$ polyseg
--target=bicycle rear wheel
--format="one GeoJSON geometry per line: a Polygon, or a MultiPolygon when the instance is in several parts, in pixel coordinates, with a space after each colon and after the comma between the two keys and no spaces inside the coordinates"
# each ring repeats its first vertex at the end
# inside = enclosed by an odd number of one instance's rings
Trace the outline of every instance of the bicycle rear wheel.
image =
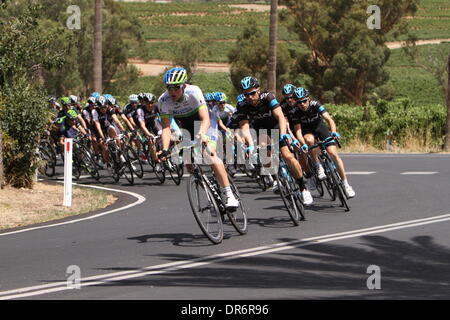
{"type": "Polygon", "coordinates": [[[47,143],[40,144],[42,145],[39,145],[39,154],[42,161],[42,163],[39,169],[40,174],[44,174],[49,177],[50,177],[54,176],[55,172],[56,164],[56,155],[52,147],[47,143]]]}
{"type": "Polygon", "coordinates": [[[190,205],[195,218],[200,228],[204,234],[212,243],[217,244],[221,243],[223,239],[223,226],[221,214],[212,193],[203,181],[191,174],[187,186],[187,191],[190,205]]]}
{"type": "Polygon", "coordinates": [[[248,227],[247,222],[247,218],[244,205],[239,193],[238,189],[234,183],[230,175],[228,173],[228,177],[231,189],[235,197],[239,202],[239,207],[233,212],[227,210],[227,215],[230,220],[231,223],[236,230],[236,231],[242,235],[246,234],[247,232],[248,227]]]}
{"type": "Polygon", "coordinates": [[[80,147],[80,152],[79,154],[80,158],[80,162],[82,169],[92,176],[95,180],[99,180],[100,179],[100,175],[95,161],[91,153],[84,147],[80,147]]]}

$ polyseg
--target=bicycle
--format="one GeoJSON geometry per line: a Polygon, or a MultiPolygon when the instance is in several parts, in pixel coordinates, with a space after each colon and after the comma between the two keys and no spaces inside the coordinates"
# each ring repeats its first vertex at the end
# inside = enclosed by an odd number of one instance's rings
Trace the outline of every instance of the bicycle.
{"type": "Polygon", "coordinates": [[[109,155],[109,163],[111,167],[111,173],[113,178],[116,183],[119,181],[121,176],[125,176],[126,180],[132,185],[134,184],[133,170],[131,164],[126,155],[119,146],[117,140],[122,140],[124,134],[119,134],[116,138],[112,138],[108,137],[106,140],[107,151],[109,155]]]}
{"type": "Polygon", "coordinates": [[[80,178],[82,170],[83,170],[90,175],[96,180],[100,179],[99,171],[94,157],[90,151],[86,146],[88,138],[79,134],[73,139],[73,175],[77,180],[80,178]]]}
{"type": "MultiPolygon", "coordinates": [[[[228,177],[231,189],[235,197],[239,203],[239,207],[234,210],[226,209],[225,204],[220,195],[220,187],[214,175],[208,175],[202,169],[201,165],[193,161],[191,174],[187,186],[188,199],[195,218],[200,228],[206,237],[214,244],[218,244],[222,242],[223,238],[223,226],[224,216],[227,215],[231,223],[238,233],[242,235],[247,234],[247,218],[244,205],[238,190],[229,174],[228,177]]],[[[198,144],[194,144],[188,147],[182,149],[198,148],[198,144]]]]}
{"type": "MultiPolygon", "coordinates": [[[[350,209],[347,200],[348,200],[342,180],[337,170],[334,162],[329,155],[326,149],[327,145],[333,141],[335,141],[338,147],[341,148],[341,146],[337,138],[333,137],[329,137],[321,141],[310,147],[310,151],[315,148],[320,148],[319,160],[323,167],[327,176],[326,182],[325,184],[330,193],[334,193],[339,199],[341,203],[341,207],[344,207],[345,211],[349,213],[350,209]]],[[[332,197],[333,202],[336,198],[336,196],[332,197]]]]}
{"type": "Polygon", "coordinates": [[[305,220],[305,211],[302,200],[300,194],[300,188],[291,175],[289,171],[289,168],[284,160],[285,159],[280,158],[279,163],[279,167],[278,172],[276,178],[279,188],[279,192],[282,199],[284,203],[290,217],[294,225],[298,226],[301,221],[305,220]]]}
{"type": "Polygon", "coordinates": [[[55,174],[57,158],[56,157],[56,153],[55,149],[50,141],[50,133],[46,130],[42,136],[39,143],[38,147],[38,151],[40,158],[42,162],[38,170],[42,174],[44,174],[49,177],[53,177],[55,174]]]}

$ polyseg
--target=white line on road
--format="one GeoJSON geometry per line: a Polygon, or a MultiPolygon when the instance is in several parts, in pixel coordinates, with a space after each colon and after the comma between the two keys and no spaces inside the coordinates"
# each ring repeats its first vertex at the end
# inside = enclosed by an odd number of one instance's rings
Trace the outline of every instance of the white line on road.
{"type": "Polygon", "coordinates": [[[437,173],[438,172],[424,171],[412,171],[408,172],[403,172],[399,174],[406,175],[432,175],[437,173]]]}
{"type": "MultiPolygon", "coordinates": [[[[84,287],[98,285],[151,275],[157,274],[161,274],[182,269],[186,269],[239,258],[254,256],[286,250],[293,249],[315,244],[357,237],[371,234],[380,233],[401,229],[415,227],[429,224],[442,222],[450,220],[450,214],[446,214],[427,218],[413,220],[361,229],[339,233],[313,237],[270,245],[223,253],[195,259],[167,263],[159,265],[151,266],[145,268],[119,272],[89,277],[80,280],[80,286],[84,287]]],[[[15,299],[67,290],[72,290],[66,281],[60,281],[60,282],[16,289],[0,292],[0,300],[15,299]]]]}
{"type": "Polygon", "coordinates": [[[131,192],[127,191],[97,186],[84,185],[75,183],[72,184],[82,187],[85,187],[98,189],[108,191],[110,191],[127,194],[138,199],[134,202],[125,206],[94,215],[88,217],[77,219],[72,220],[64,222],[46,225],[13,231],[5,233],[0,233],[0,237],[3,236],[19,233],[35,230],[47,228],[69,224],[70,224],[93,219],[106,215],[120,211],[136,206],[146,201],[146,198],[136,193],[131,192]]]}

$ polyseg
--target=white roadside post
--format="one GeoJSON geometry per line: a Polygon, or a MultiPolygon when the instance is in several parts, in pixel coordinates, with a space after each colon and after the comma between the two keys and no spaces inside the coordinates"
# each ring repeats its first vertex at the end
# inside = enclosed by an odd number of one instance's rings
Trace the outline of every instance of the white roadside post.
{"type": "Polygon", "coordinates": [[[72,203],[72,159],[73,143],[73,139],[71,138],[66,138],[65,141],[65,149],[64,147],[65,152],[64,159],[65,159],[64,164],[64,195],[63,206],[67,206],[70,207],[72,203]]]}

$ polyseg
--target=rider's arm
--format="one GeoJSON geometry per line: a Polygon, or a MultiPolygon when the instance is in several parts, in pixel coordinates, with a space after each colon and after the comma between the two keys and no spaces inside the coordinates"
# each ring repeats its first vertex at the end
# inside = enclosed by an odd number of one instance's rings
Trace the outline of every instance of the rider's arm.
{"type": "Polygon", "coordinates": [[[130,130],[132,131],[136,129],[134,127],[126,116],[126,115],[122,113],[121,116],[122,119],[130,130]]]}
{"type": "Polygon", "coordinates": [[[299,141],[302,145],[306,143],[303,136],[300,124],[294,124],[294,128],[295,138],[299,140],[299,141]]]}
{"type": "Polygon", "coordinates": [[[161,122],[162,130],[161,137],[162,149],[167,151],[170,145],[171,133],[170,123],[171,121],[170,117],[162,116],[161,117],[161,122]]]}
{"type": "Polygon", "coordinates": [[[253,146],[253,139],[250,132],[250,128],[249,121],[247,120],[241,120],[239,123],[240,128],[242,133],[242,136],[249,146],[253,146]]]}
{"type": "Polygon", "coordinates": [[[278,121],[278,123],[280,131],[280,137],[284,134],[286,134],[287,128],[286,124],[286,120],[282,111],[282,107],[278,107],[274,109],[273,108],[272,113],[273,117],[278,121]]]}
{"type": "Polygon", "coordinates": [[[150,137],[154,135],[150,133],[146,126],[145,121],[146,120],[143,120],[139,121],[139,123],[140,127],[143,132],[145,136],[150,137]]]}
{"type": "Polygon", "coordinates": [[[78,120],[81,124],[84,129],[87,129],[87,127],[86,123],[83,118],[81,114],[78,114],[77,117],[78,120]]]}
{"type": "Polygon", "coordinates": [[[122,124],[119,120],[116,114],[112,114],[112,118],[115,124],[116,123],[118,125],[122,133],[123,132],[125,131],[125,129],[122,124]]]}
{"type": "Polygon", "coordinates": [[[201,122],[200,127],[198,134],[202,135],[206,135],[208,130],[210,126],[210,122],[208,109],[205,104],[203,108],[203,106],[200,107],[198,111],[199,117],[201,122]]]}
{"type": "Polygon", "coordinates": [[[334,121],[328,112],[323,112],[322,115],[323,119],[328,123],[331,132],[336,132],[336,125],[334,121]]]}

